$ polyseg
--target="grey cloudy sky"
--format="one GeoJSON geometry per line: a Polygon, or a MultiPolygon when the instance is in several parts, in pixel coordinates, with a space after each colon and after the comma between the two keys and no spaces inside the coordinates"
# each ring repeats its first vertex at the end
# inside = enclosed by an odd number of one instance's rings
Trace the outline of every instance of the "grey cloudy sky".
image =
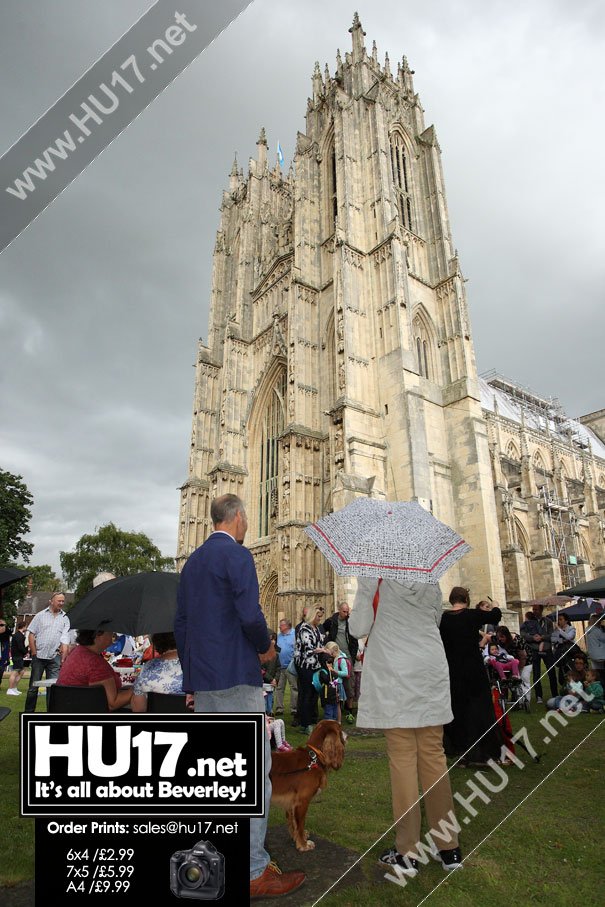
{"type": "MultiPolygon", "coordinates": [[[[315,59],[334,70],[336,49],[349,50],[354,5],[340,0],[256,0],[0,257],[0,467],[22,475],[35,498],[31,538],[35,546],[32,562],[58,564],[58,551],[71,548],[81,535],[111,520],[124,529],[146,531],[167,555],[176,552],[178,487],[186,478],[196,340],[206,336],[212,252],[220,202],[235,151],[244,168],[264,125],[272,156],[279,138],[289,166],[298,130],[302,131],[315,59]]],[[[479,370],[494,368],[545,395],[557,396],[571,417],[602,408],[601,360],[605,257],[602,243],[604,104],[602,65],[605,7],[600,0],[424,0],[420,3],[363,0],[357,4],[369,49],[376,39],[380,58],[388,51],[392,64],[407,54],[429,125],[434,122],[441,146],[452,229],[465,274],[479,370]]],[[[0,10],[0,151],[8,148],[150,5],[138,0],[3,0],[0,10]]]]}

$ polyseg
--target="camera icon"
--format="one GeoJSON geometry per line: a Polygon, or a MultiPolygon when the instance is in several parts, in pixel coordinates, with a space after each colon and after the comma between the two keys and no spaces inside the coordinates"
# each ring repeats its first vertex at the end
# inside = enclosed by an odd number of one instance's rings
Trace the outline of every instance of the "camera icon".
{"type": "Polygon", "coordinates": [[[200,841],[187,851],[178,851],[173,854],[170,861],[170,887],[173,894],[178,897],[203,900],[217,900],[223,896],[225,888],[225,857],[208,841],[200,841]]]}

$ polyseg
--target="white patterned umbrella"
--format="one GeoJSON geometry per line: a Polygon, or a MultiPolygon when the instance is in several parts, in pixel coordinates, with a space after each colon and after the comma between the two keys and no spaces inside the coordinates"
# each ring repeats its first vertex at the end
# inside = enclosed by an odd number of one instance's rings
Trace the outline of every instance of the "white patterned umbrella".
{"type": "Polygon", "coordinates": [[[392,578],[404,584],[408,582],[437,583],[442,575],[465,554],[471,550],[470,546],[452,529],[435,518],[417,502],[392,502],[367,498],[359,498],[339,511],[330,514],[305,528],[306,532],[316,544],[337,573],[342,576],[363,576],[392,578]]]}

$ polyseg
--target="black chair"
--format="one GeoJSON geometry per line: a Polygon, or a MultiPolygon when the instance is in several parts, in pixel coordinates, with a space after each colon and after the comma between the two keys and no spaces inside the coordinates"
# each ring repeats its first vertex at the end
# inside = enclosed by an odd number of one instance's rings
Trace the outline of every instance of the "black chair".
{"type": "Polygon", "coordinates": [[[10,714],[11,710],[9,707],[0,707],[0,721],[7,717],[10,714]]]}
{"type": "Polygon", "coordinates": [[[169,694],[157,692],[147,692],[147,712],[160,713],[183,713],[189,711],[186,706],[186,698],[185,694],[169,694]]]}
{"type": "Polygon", "coordinates": [[[80,714],[93,713],[105,713],[109,711],[106,692],[103,686],[70,686],[55,684],[47,688],[47,711],[54,713],[75,713],[80,714]]]}

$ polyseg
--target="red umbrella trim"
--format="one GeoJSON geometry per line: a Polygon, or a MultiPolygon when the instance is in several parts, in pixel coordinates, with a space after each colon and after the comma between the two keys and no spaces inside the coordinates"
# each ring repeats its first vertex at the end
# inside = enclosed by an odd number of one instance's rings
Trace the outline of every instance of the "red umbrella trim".
{"type": "Polygon", "coordinates": [[[322,536],[338,557],[344,566],[361,567],[374,567],[378,569],[406,571],[414,571],[426,573],[430,573],[436,566],[452,552],[462,545],[467,544],[463,538],[446,551],[429,567],[392,566],[368,562],[354,562],[346,560],[318,525],[313,523],[313,528],[322,536]]]}

